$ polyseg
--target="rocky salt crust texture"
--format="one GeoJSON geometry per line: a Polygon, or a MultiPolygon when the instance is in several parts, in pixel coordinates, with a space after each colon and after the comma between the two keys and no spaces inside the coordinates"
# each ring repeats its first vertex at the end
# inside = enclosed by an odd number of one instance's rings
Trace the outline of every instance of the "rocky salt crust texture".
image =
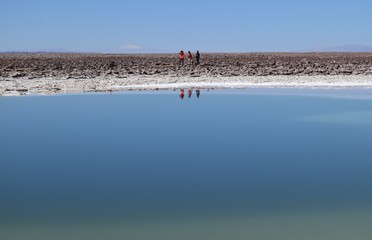
{"type": "Polygon", "coordinates": [[[105,92],[131,90],[148,90],[190,88],[219,88],[304,87],[338,88],[347,87],[372,87],[372,53],[270,53],[202,54],[201,64],[196,66],[179,66],[177,54],[149,54],[127,55],[99,54],[67,54],[45,53],[40,54],[2,53],[0,57],[0,95],[48,94],[63,93],[98,92],[105,92]]]}

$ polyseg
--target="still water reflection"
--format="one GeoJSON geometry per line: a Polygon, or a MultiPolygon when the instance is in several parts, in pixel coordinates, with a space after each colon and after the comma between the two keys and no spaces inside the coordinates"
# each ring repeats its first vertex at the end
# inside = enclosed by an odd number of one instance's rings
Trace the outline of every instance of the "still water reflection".
{"type": "Polygon", "coordinates": [[[362,90],[349,92],[332,90],[320,92],[313,91],[257,90],[203,92],[203,98],[192,97],[186,101],[179,101],[176,93],[156,93],[68,96],[0,98],[0,239],[258,239],[370,239],[372,219],[372,123],[372,94],[362,90]],[[366,97],[360,100],[361,93],[366,97]]]}
{"type": "MultiPolygon", "coordinates": [[[[180,93],[179,95],[180,99],[184,99],[185,94],[185,90],[184,89],[180,89],[180,93]]],[[[193,93],[193,89],[188,89],[188,98],[191,98],[193,93]]],[[[196,89],[195,91],[197,99],[198,98],[200,97],[200,89],[196,89]]]]}

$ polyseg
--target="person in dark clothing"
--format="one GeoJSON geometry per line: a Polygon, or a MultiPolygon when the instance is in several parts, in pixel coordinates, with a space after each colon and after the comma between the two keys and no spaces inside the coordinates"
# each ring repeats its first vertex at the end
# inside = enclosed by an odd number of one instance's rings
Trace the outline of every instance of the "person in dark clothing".
{"type": "Polygon", "coordinates": [[[198,50],[195,56],[196,60],[196,63],[197,65],[200,64],[200,54],[198,50]]]}
{"type": "Polygon", "coordinates": [[[196,93],[197,98],[199,98],[200,94],[200,90],[198,89],[197,88],[196,93]]]}

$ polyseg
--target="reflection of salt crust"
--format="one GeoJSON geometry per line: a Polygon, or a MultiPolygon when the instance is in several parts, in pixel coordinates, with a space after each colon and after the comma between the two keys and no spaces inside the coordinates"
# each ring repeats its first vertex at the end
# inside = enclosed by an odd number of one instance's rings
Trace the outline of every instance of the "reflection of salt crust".
{"type": "Polygon", "coordinates": [[[124,78],[105,78],[83,79],[66,79],[58,78],[24,79],[20,78],[16,80],[10,79],[0,79],[0,95],[6,96],[8,95],[41,94],[72,93],[91,92],[121,91],[132,90],[162,90],[184,88],[200,88],[204,89],[223,88],[351,88],[355,87],[362,88],[372,88],[372,75],[351,75],[349,76],[341,75],[335,76],[251,76],[219,77],[199,77],[195,78],[189,77],[177,77],[165,76],[161,77],[147,76],[136,76],[124,78]]]}

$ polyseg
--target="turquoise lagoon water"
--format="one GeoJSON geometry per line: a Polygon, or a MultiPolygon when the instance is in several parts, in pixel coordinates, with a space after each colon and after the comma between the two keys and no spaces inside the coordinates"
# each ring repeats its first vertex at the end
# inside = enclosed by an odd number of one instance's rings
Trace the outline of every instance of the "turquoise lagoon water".
{"type": "Polygon", "coordinates": [[[99,239],[158,240],[191,239],[195,240],[286,239],[370,239],[372,234],[372,94],[369,90],[237,90],[202,92],[200,98],[193,97],[181,100],[176,92],[130,93],[112,94],[12,97],[0,97],[0,239],[99,239]]]}

